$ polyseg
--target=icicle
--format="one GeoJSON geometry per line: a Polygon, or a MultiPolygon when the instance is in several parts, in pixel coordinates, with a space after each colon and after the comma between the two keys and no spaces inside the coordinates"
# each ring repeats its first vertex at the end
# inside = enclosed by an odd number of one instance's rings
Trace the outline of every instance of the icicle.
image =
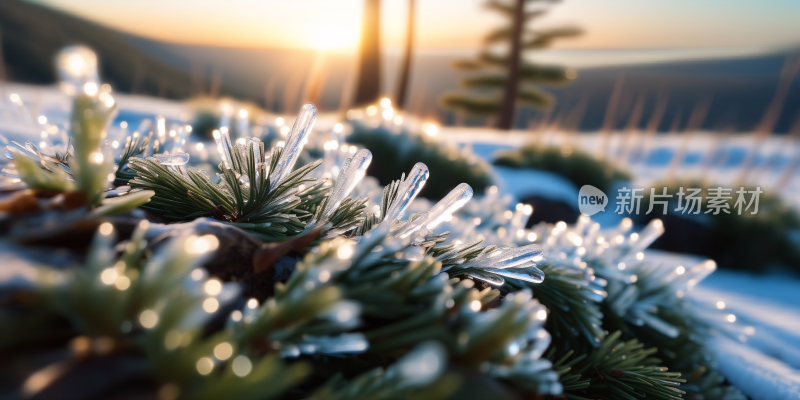
{"type": "Polygon", "coordinates": [[[213,131],[213,136],[217,145],[217,148],[221,156],[222,161],[227,169],[233,169],[232,163],[231,152],[231,145],[228,133],[222,133],[218,130],[213,131]]]}
{"type": "Polygon", "coordinates": [[[664,227],[663,222],[659,219],[652,219],[639,234],[636,241],[632,245],[629,251],[633,253],[644,250],[664,233],[664,227]]]}
{"type": "Polygon", "coordinates": [[[696,265],[689,269],[687,273],[687,277],[692,277],[691,281],[689,286],[693,286],[705,279],[705,278],[716,270],[716,263],[712,260],[707,260],[703,262],[696,265]]]}
{"type": "Polygon", "coordinates": [[[545,275],[541,270],[534,266],[523,268],[510,268],[506,269],[486,268],[484,271],[510,278],[535,283],[539,283],[543,282],[545,275]]]}
{"type": "Polygon", "coordinates": [[[680,335],[680,331],[678,328],[662,319],[648,313],[648,312],[641,310],[634,310],[633,313],[636,317],[641,319],[646,324],[652,328],[670,338],[676,338],[680,335]]]}
{"type": "Polygon", "coordinates": [[[429,176],[429,172],[427,166],[423,163],[416,163],[408,176],[400,183],[396,197],[387,211],[384,219],[384,223],[389,223],[402,217],[404,212],[421,190],[429,176]]]}
{"type": "Polygon", "coordinates": [[[152,156],[154,158],[163,165],[172,166],[184,166],[188,164],[189,160],[189,154],[178,152],[174,154],[163,153],[165,154],[156,154],[152,156]]]}
{"type": "Polygon", "coordinates": [[[346,333],[338,336],[320,336],[304,335],[302,342],[297,344],[299,351],[304,354],[328,354],[351,353],[360,353],[365,351],[369,348],[369,343],[362,333],[346,333]]]}
{"type": "Polygon", "coordinates": [[[485,282],[491,285],[495,286],[499,286],[504,285],[505,281],[502,277],[492,274],[474,271],[465,272],[465,274],[471,277],[485,282]]]}
{"type": "Polygon", "coordinates": [[[302,150],[308,139],[309,134],[316,118],[317,110],[315,106],[310,103],[306,103],[302,108],[285,143],[283,150],[273,172],[269,190],[274,190],[280,183],[292,170],[302,150]]]}
{"type": "Polygon", "coordinates": [[[18,156],[23,156],[35,162],[45,169],[50,170],[47,163],[52,163],[66,173],[71,175],[72,173],[71,169],[60,161],[58,157],[53,157],[42,152],[40,148],[33,143],[29,141],[23,146],[13,140],[5,147],[3,155],[8,159],[11,160],[18,156]]]}
{"type": "Polygon", "coordinates": [[[498,249],[485,256],[474,259],[467,262],[462,265],[465,268],[480,268],[478,269],[493,268],[504,269],[519,266],[525,263],[532,262],[536,262],[542,259],[543,250],[538,245],[532,244],[523,247],[504,249],[498,249]]]}
{"type": "Polygon", "coordinates": [[[429,230],[434,228],[440,224],[446,217],[462,207],[473,197],[473,189],[467,183],[461,183],[446,196],[435,205],[423,216],[406,225],[397,235],[404,238],[424,227],[429,230]]]}
{"type": "MultiPolygon", "coordinates": [[[[259,163],[263,161],[262,159],[263,157],[260,144],[260,140],[256,138],[248,138],[245,143],[248,153],[251,149],[255,157],[255,163],[259,163]]],[[[249,158],[249,153],[248,156],[249,158]]]]}
{"type": "Polygon", "coordinates": [[[229,133],[226,132],[221,134],[221,140],[222,148],[224,152],[224,155],[227,159],[230,166],[229,168],[234,168],[235,166],[232,155],[233,147],[231,143],[229,133]]]}
{"type": "Polygon", "coordinates": [[[318,221],[325,222],[329,219],[344,200],[361,180],[364,176],[372,160],[372,153],[366,149],[361,149],[351,158],[346,160],[342,167],[341,172],[332,189],[329,196],[324,210],[320,216],[318,221]]]}
{"type": "Polygon", "coordinates": [[[12,161],[17,155],[23,156],[32,160],[33,161],[39,162],[39,158],[34,152],[14,141],[12,141],[5,146],[4,156],[12,161]]]}

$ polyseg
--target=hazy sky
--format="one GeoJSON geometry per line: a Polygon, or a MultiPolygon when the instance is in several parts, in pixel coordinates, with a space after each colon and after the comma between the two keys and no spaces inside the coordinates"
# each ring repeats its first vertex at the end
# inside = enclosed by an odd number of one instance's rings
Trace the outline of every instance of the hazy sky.
{"type": "MultiPolygon", "coordinates": [[[[363,0],[36,0],[128,32],[156,39],[182,43],[245,47],[319,48],[324,47],[340,50],[354,50],[358,39],[363,0]]],[[[800,44],[800,0],[565,0],[551,9],[550,14],[539,23],[541,27],[567,24],[581,27],[587,32],[582,38],[561,41],[557,47],[568,48],[750,47],[773,47],[800,44]]],[[[478,46],[487,30],[503,22],[498,15],[483,8],[483,0],[418,0],[418,44],[420,48],[469,48],[478,46]]],[[[388,47],[399,47],[406,22],[406,0],[383,0],[383,39],[388,47]]]]}

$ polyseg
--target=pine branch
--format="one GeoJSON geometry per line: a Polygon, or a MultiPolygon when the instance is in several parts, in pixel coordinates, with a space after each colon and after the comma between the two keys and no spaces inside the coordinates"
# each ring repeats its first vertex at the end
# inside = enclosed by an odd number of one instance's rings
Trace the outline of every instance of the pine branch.
{"type": "Polygon", "coordinates": [[[573,358],[574,351],[570,350],[559,359],[558,360],[554,360],[556,349],[552,346],[545,357],[553,362],[553,370],[559,375],[559,379],[563,386],[565,392],[570,392],[587,388],[590,384],[591,380],[587,378],[582,378],[581,375],[570,373],[574,365],[587,357],[586,353],[573,358]]]}
{"type": "MultiPolygon", "coordinates": [[[[570,367],[571,374],[563,374],[562,378],[569,384],[572,390],[565,390],[565,395],[571,399],[582,399],[599,397],[611,400],[626,400],[642,398],[667,400],[672,399],[681,399],[685,392],[677,388],[686,379],[680,379],[681,373],[667,372],[667,368],[656,366],[661,360],[649,356],[657,352],[655,348],[646,349],[635,339],[625,342],[619,340],[620,332],[615,332],[602,341],[599,347],[590,352],[586,357],[580,357],[565,365],[570,367]],[[577,381],[575,375],[590,378],[590,386],[584,388],[584,383],[577,381]]],[[[567,354],[563,359],[568,359],[571,354],[567,354]]],[[[559,360],[558,365],[563,361],[559,360]]]]}
{"type": "Polygon", "coordinates": [[[379,212],[377,215],[371,212],[366,215],[362,225],[355,230],[355,236],[362,236],[376,227],[383,222],[391,205],[395,200],[397,196],[397,192],[402,179],[392,181],[389,185],[385,186],[383,190],[379,205],[379,212]]]}
{"type": "Polygon", "coordinates": [[[522,62],[520,65],[519,75],[521,82],[527,83],[548,85],[553,86],[563,85],[571,81],[575,77],[572,75],[575,71],[559,66],[537,65],[526,62],[522,62]]]}
{"type": "Polygon", "coordinates": [[[494,96],[472,96],[460,93],[455,93],[451,92],[445,94],[439,98],[439,104],[442,108],[464,112],[471,115],[488,116],[495,114],[499,110],[500,104],[499,99],[494,96]]]}
{"type": "Polygon", "coordinates": [[[658,345],[659,355],[670,369],[693,372],[686,376],[687,384],[683,388],[687,393],[687,397],[701,395],[705,398],[738,399],[746,398],[736,389],[725,384],[723,379],[713,372],[705,373],[708,369],[713,367],[714,363],[704,345],[705,340],[712,335],[723,333],[705,318],[697,314],[690,302],[676,295],[681,282],[675,282],[665,275],[670,269],[648,263],[631,264],[631,271],[640,276],[634,284],[621,284],[617,278],[609,282],[609,293],[614,294],[608,298],[606,326],[617,326],[629,335],[637,338],[644,343],[658,345]],[[616,305],[623,295],[630,297],[628,309],[624,309],[616,305]]]}
{"type": "Polygon", "coordinates": [[[57,192],[68,192],[76,190],[76,185],[72,177],[54,163],[44,158],[40,158],[40,164],[28,158],[24,157],[16,157],[13,162],[21,179],[31,188],[57,192]]]}
{"type": "Polygon", "coordinates": [[[105,189],[113,179],[111,157],[102,151],[101,144],[107,133],[108,127],[116,113],[116,104],[108,93],[92,94],[81,93],[74,98],[70,139],[63,154],[57,147],[54,155],[46,154],[34,144],[29,141],[23,146],[13,141],[7,145],[4,155],[12,160],[20,177],[30,188],[62,193],[77,191],[86,203],[88,214],[81,216],[94,217],[124,213],[148,202],[154,192],[148,191],[140,191],[134,195],[129,194],[110,196],[105,189]],[[74,143],[73,152],[70,151],[70,143],[74,143]]]}
{"type": "Polygon", "coordinates": [[[90,206],[98,205],[103,197],[103,190],[109,183],[108,175],[111,171],[111,158],[102,154],[100,146],[107,134],[107,130],[116,113],[116,103],[112,102],[102,101],[97,97],[82,93],[75,97],[71,118],[72,136],[72,141],[74,149],[74,158],[70,157],[70,167],[78,187],[85,195],[90,206]]]}
{"type": "Polygon", "coordinates": [[[547,48],[551,46],[554,41],[563,38],[567,38],[579,36],[584,33],[581,29],[573,27],[563,27],[561,28],[556,28],[548,30],[537,31],[533,33],[533,37],[527,40],[523,44],[523,48],[527,50],[547,48]]]}
{"type": "Polygon", "coordinates": [[[452,68],[459,70],[471,71],[476,70],[483,68],[484,64],[479,61],[473,60],[457,60],[452,63],[452,68]]]}
{"type": "MultiPolygon", "coordinates": [[[[153,136],[153,131],[146,137],[136,132],[133,135],[126,138],[126,143],[123,149],[118,162],[117,163],[118,169],[124,168],[130,158],[138,156],[145,152],[153,136]]],[[[157,149],[156,147],[152,153],[157,153],[157,149]]]]}
{"type": "MultiPolygon", "coordinates": [[[[129,166],[138,174],[130,183],[131,187],[155,190],[156,194],[146,208],[162,213],[168,218],[178,220],[188,220],[203,216],[210,216],[223,221],[231,222],[265,240],[281,240],[301,233],[310,219],[313,211],[325,192],[320,190],[324,182],[311,183],[316,180],[306,177],[321,161],[306,165],[291,173],[274,188],[270,190],[276,163],[281,154],[281,149],[274,149],[270,158],[272,164],[268,173],[265,163],[270,160],[259,157],[252,151],[244,157],[239,150],[244,151],[242,144],[237,146],[235,164],[240,166],[239,170],[231,170],[221,163],[220,183],[213,183],[201,169],[189,168],[185,175],[159,163],[156,159],[130,159],[129,166]]],[[[343,214],[337,214],[339,225],[351,222],[353,217],[343,218],[343,214]]],[[[349,202],[341,213],[352,212],[349,202]]]]}
{"type": "Polygon", "coordinates": [[[503,75],[482,75],[480,76],[475,76],[462,79],[458,82],[460,86],[469,89],[499,89],[503,88],[507,80],[503,75]]]}
{"type": "Polygon", "coordinates": [[[498,28],[492,31],[484,37],[484,45],[491,45],[500,42],[508,42],[511,38],[511,29],[507,27],[501,27],[503,28],[498,28]]]}
{"type": "Polygon", "coordinates": [[[42,293],[45,306],[68,319],[79,334],[111,341],[115,350],[144,354],[158,379],[162,382],[177,386],[176,390],[185,398],[211,399],[229,396],[250,399],[274,398],[299,382],[309,371],[306,364],[285,365],[274,355],[261,356],[249,349],[232,346],[230,331],[221,331],[207,337],[203,335],[203,328],[216,310],[232,300],[238,291],[234,284],[221,284],[218,280],[203,278],[195,268],[208,252],[217,248],[217,239],[211,235],[182,237],[173,240],[150,259],[144,239],[147,224],[145,220],[140,224],[120,257],[116,258],[111,246],[115,241],[114,231],[110,224],[104,224],[94,239],[84,266],[67,274],[57,270],[43,271],[42,293]]]}
{"type": "MultiPolygon", "coordinates": [[[[271,316],[262,323],[254,321],[251,326],[261,326],[258,333],[250,333],[247,337],[262,337],[265,328],[283,320],[279,315],[305,318],[306,312],[284,310],[281,304],[286,301],[312,301],[317,291],[328,285],[336,285],[342,298],[360,305],[360,313],[365,323],[359,330],[369,342],[368,353],[390,357],[402,353],[422,341],[435,340],[445,343],[453,363],[473,367],[487,360],[497,360],[497,367],[490,370],[490,374],[502,378],[527,377],[529,384],[525,389],[556,393],[555,376],[548,375],[547,365],[533,369],[527,364],[537,359],[549,342],[546,333],[541,328],[543,307],[530,300],[530,293],[509,295],[500,307],[482,312],[477,311],[494,303],[500,292],[490,287],[478,292],[472,280],[462,280],[440,273],[441,263],[431,258],[414,261],[394,257],[412,248],[409,240],[387,238],[388,228],[384,227],[369,232],[355,247],[344,239],[321,243],[317,252],[309,253],[286,284],[276,286],[276,303],[269,308],[271,316]]],[[[304,331],[298,326],[290,331],[284,331],[283,337],[297,337],[304,331]]]]}
{"type": "Polygon", "coordinates": [[[372,157],[370,151],[363,150],[344,162],[340,178],[331,189],[328,181],[318,181],[308,176],[323,160],[318,160],[291,171],[303,148],[317,111],[313,105],[306,103],[286,143],[287,148],[273,148],[268,155],[263,144],[258,138],[251,138],[232,147],[227,133],[217,134],[218,146],[223,160],[220,164],[219,182],[215,183],[201,170],[190,168],[184,171],[183,167],[188,161],[188,154],[174,161],[175,155],[164,154],[145,159],[129,158],[130,168],[136,172],[136,178],[130,181],[131,187],[150,189],[156,192],[152,202],[145,206],[173,220],[189,220],[203,216],[209,216],[249,231],[255,236],[265,241],[280,241],[321,228],[320,240],[329,239],[350,232],[362,224],[366,200],[346,198],[362,176],[372,157]]]}
{"type": "Polygon", "coordinates": [[[337,375],[311,396],[309,400],[356,400],[389,399],[423,398],[432,400],[449,398],[461,384],[459,377],[452,373],[443,374],[447,361],[445,350],[436,342],[428,342],[419,345],[413,350],[385,370],[379,368],[362,374],[356,377],[349,382],[344,382],[341,375],[337,375]]]}
{"type": "MultiPolygon", "coordinates": [[[[510,18],[514,16],[515,11],[513,7],[500,1],[496,0],[490,0],[483,5],[488,9],[502,13],[506,17],[510,18]]],[[[524,18],[526,22],[544,15],[546,12],[546,10],[536,10],[534,11],[526,12],[524,18]]],[[[552,0],[546,0],[549,1],[554,1],[552,0]]]]}
{"type": "MultiPolygon", "coordinates": [[[[117,186],[127,185],[129,181],[135,177],[136,173],[128,167],[128,159],[146,154],[153,135],[152,131],[148,136],[142,135],[137,131],[126,137],[126,142],[119,159],[117,163],[117,168],[115,174],[116,179],[113,183],[117,186]]],[[[152,154],[158,153],[159,144],[157,139],[153,144],[152,154]]]]}
{"type": "MultiPolygon", "coordinates": [[[[570,75],[569,69],[560,66],[544,65],[538,65],[522,60],[519,67],[519,78],[521,83],[526,83],[552,85],[561,85],[566,83],[573,79],[570,75]]],[[[507,67],[510,58],[506,55],[499,55],[493,52],[487,50],[480,53],[477,61],[475,61],[476,65],[481,65],[485,67],[490,67],[498,70],[507,67]]]]}
{"type": "Polygon", "coordinates": [[[550,95],[544,92],[534,88],[526,88],[520,90],[517,96],[518,102],[531,107],[538,108],[546,108],[553,104],[554,98],[550,95]]]}
{"type": "Polygon", "coordinates": [[[13,141],[6,146],[5,157],[12,160],[20,174],[20,178],[34,188],[57,191],[78,190],[84,194],[90,207],[98,205],[103,197],[103,189],[108,185],[108,174],[111,170],[110,162],[102,152],[100,146],[107,133],[107,129],[116,112],[116,105],[109,96],[110,102],[102,101],[97,96],[80,93],[74,98],[71,122],[70,143],[74,144],[74,153],[70,153],[69,143],[63,154],[57,148],[55,156],[45,154],[36,145],[29,141],[23,146],[13,141]]]}
{"type": "MultiPolygon", "coordinates": [[[[549,262],[539,266],[546,277],[542,283],[533,286],[535,298],[548,308],[548,329],[560,343],[568,342],[573,349],[584,349],[583,342],[595,347],[606,337],[603,328],[603,314],[600,309],[600,304],[604,299],[606,293],[600,285],[586,278],[588,272],[565,266],[555,266],[549,262]]],[[[528,286],[524,281],[509,280],[511,287],[520,289],[528,286]]]]}

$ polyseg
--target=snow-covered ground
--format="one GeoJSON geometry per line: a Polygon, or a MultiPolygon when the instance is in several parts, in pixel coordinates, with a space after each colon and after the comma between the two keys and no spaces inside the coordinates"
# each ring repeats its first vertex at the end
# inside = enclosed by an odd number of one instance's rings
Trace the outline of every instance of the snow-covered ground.
{"type": "MultiPolygon", "coordinates": [[[[737,320],[753,327],[753,333],[743,342],[727,338],[715,339],[710,345],[716,353],[720,371],[747,394],[757,400],[800,399],[800,281],[796,277],[772,275],[752,275],[740,272],[717,271],[692,290],[694,300],[711,304],[724,303],[724,309],[735,315],[737,320]]],[[[723,135],[704,133],[689,135],[656,135],[645,139],[643,135],[611,134],[606,142],[601,134],[565,135],[550,132],[538,138],[542,142],[581,148],[591,153],[602,146],[617,159],[625,162],[634,173],[634,185],[645,186],[672,176],[705,178],[719,184],[731,183],[740,173],[749,148],[759,148],[753,164],[759,184],[765,187],[776,184],[791,161],[797,158],[800,151],[784,138],[774,137],[759,141],[752,135],[723,135]],[[683,163],[670,169],[672,155],[685,150],[686,157],[683,163]]],[[[0,83],[0,140],[47,140],[47,145],[60,144],[63,139],[63,124],[67,119],[68,99],[54,88],[0,83]]],[[[492,173],[501,192],[511,194],[518,199],[532,195],[539,195],[561,200],[571,204],[577,199],[577,188],[564,178],[550,173],[499,167],[494,167],[492,173]]],[[[510,149],[523,145],[533,139],[530,132],[499,132],[485,129],[441,128],[439,137],[444,141],[471,148],[475,154],[490,162],[496,150],[510,149]]],[[[136,125],[142,119],[161,115],[173,123],[184,124],[190,120],[189,108],[183,103],[137,96],[114,94],[120,109],[114,129],[123,121],[136,125]]],[[[795,177],[782,190],[785,199],[800,204],[800,179],[795,177]]],[[[321,115],[316,126],[320,130],[329,130],[338,121],[336,115],[321,115]]],[[[619,217],[613,213],[604,213],[603,225],[617,224],[619,217]]],[[[294,117],[285,117],[288,123],[294,117]]]]}
{"type": "MultiPolygon", "coordinates": [[[[27,85],[10,83],[0,81],[0,134],[11,140],[30,140],[31,136],[37,136],[47,124],[39,121],[39,116],[46,116],[50,124],[67,121],[71,103],[69,97],[58,91],[56,87],[27,85]],[[22,102],[22,107],[15,101],[16,97],[22,102]]],[[[157,115],[163,116],[169,120],[178,121],[188,121],[191,115],[189,109],[184,103],[149,97],[112,93],[120,111],[115,121],[116,126],[122,121],[128,121],[133,124],[144,118],[153,118],[157,115]]]]}
{"type": "MultiPolygon", "coordinates": [[[[515,148],[533,142],[582,150],[590,154],[604,153],[622,168],[633,173],[633,187],[651,187],[670,178],[703,182],[709,185],[729,185],[724,187],[734,187],[738,181],[782,194],[785,199],[800,208],[800,141],[788,136],[771,136],[759,139],[755,134],[746,133],[691,132],[687,133],[650,135],[638,132],[612,132],[606,135],[599,133],[568,133],[551,131],[538,133],[522,131],[501,132],[493,129],[444,127],[440,129],[441,140],[455,144],[471,147],[475,154],[487,160],[491,160],[496,151],[515,148]],[[682,162],[673,162],[674,156],[683,154],[682,162]]],[[[509,174],[515,187],[519,184],[526,188],[533,186],[509,174]]]]}

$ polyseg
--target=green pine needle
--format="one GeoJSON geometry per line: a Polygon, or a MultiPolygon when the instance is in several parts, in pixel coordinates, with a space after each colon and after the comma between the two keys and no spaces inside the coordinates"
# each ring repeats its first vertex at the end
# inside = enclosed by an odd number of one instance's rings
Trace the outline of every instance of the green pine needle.
{"type": "MultiPolygon", "coordinates": [[[[269,156],[255,154],[255,149],[238,146],[232,152],[231,169],[220,163],[220,182],[214,183],[201,169],[189,168],[185,172],[162,165],[154,159],[129,158],[128,165],[137,175],[130,182],[131,187],[152,190],[156,193],[151,202],[143,206],[173,220],[186,221],[201,217],[211,217],[249,231],[255,236],[265,241],[281,241],[305,232],[314,215],[324,208],[330,189],[330,182],[318,181],[308,176],[311,171],[321,164],[321,160],[300,167],[284,178],[274,189],[270,190],[276,165],[283,148],[274,148],[269,156]]],[[[343,234],[358,227],[364,219],[363,211],[366,200],[345,199],[328,222],[323,233],[333,236],[343,234]]],[[[259,142],[261,149],[263,155],[263,144],[259,142]]]]}

